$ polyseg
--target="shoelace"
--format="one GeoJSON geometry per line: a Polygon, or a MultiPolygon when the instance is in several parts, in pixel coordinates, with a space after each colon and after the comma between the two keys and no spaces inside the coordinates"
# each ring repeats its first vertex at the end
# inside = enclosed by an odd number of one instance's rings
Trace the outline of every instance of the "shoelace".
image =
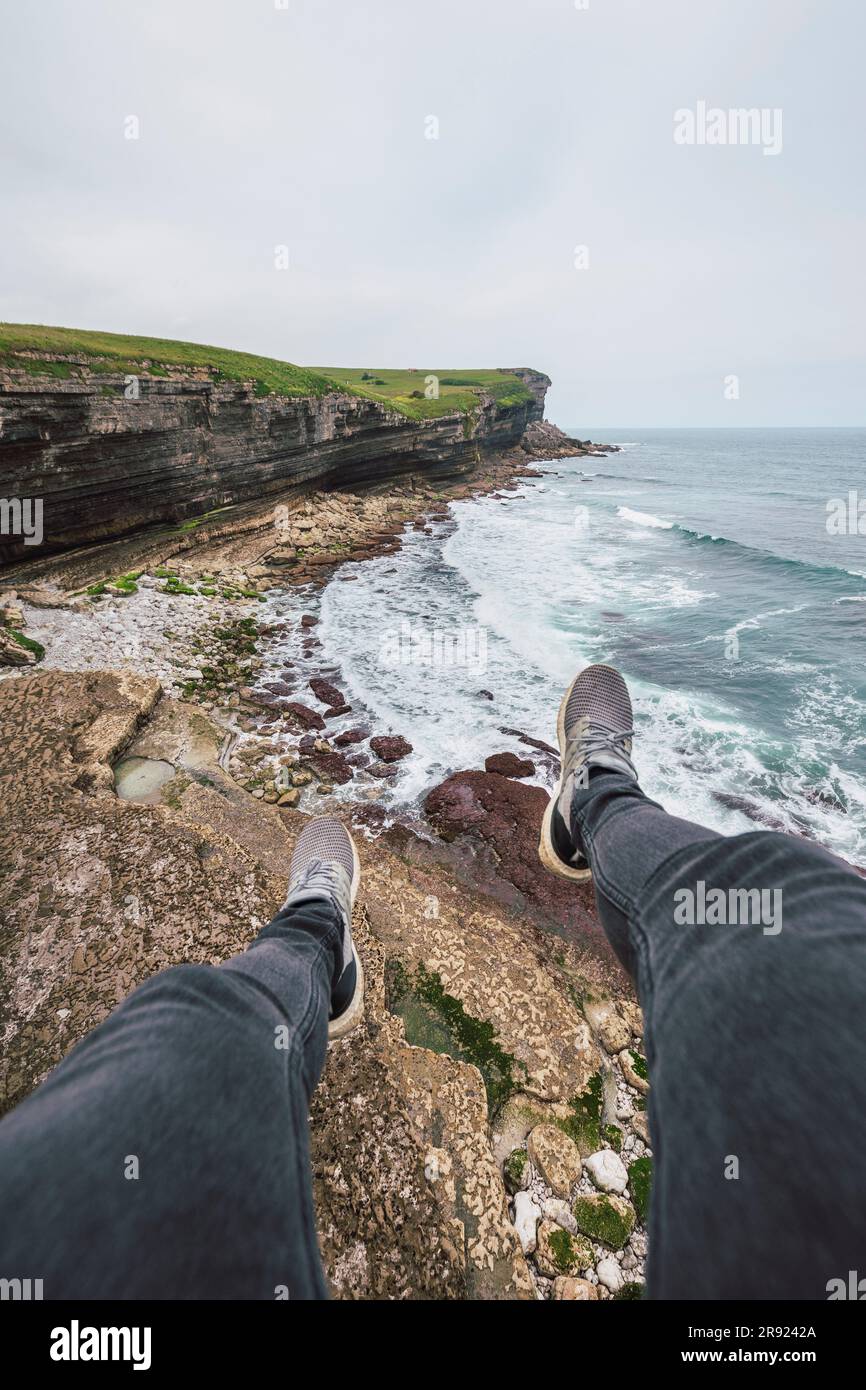
{"type": "Polygon", "coordinates": [[[571,736],[574,742],[563,767],[563,782],[575,769],[578,764],[583,765],[592,754],[605,751],[615,752],[624,759],[633,770],[633,764],[624,746],[627,741],[633,739],[634,729],[613,730],[597,722],[584,719],[578,724],[576,733],[571,736]]]}
{"type": "Polygon", "coordinates": [[[332,896],[342,897],[344,891],[341,886],[339,877],[335,872],[336,865],[335,861],[326,861],[311,858],[298,876],[290,885],[290,892],[294,893],[300,889],[320,891],[332,896]]]}

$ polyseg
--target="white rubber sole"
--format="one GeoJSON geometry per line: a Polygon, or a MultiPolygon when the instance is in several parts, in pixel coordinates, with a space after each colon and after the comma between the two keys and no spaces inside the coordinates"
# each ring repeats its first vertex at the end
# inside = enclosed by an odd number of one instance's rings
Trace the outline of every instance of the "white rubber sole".
{"type": "MultiPolygon", "coordinates": [[[[541,828],[538,853],[541,861],[545,868],[559,876],[574,882],[584,882],[592,877],[591,868],[579,868],[566,864],[556,851],[552,836],[552,816],[563,787],[563,780],[561,776],[546,809],[541,828]]],[[[561,766],[564,762],[566,744],[565,721],[566,707],[576,681],[581,673],[579,672],[566,691],[560,704],[557,721],[557,734],[560,751],[561,766]]],[[[610,671],[616,668],[604,667],[610,671]]]]}
{"type": "MultiPolygon", "coordinates": [[[[356,987],[352,999],[347,1007],[339,1017],[330,1021],[328,1027],[328,1039],[329,1043],[343,1038],[353,1031],[363,1019],[365,982],[362,964],[353,940],[352,947],[357,973],[356,987]]],[[[351,904],[353,909],[360,882],[361,874],[360,861],[354,840],[347,830],[352,845],[353,857],[353,874],[351,888],[351,904]]]]}

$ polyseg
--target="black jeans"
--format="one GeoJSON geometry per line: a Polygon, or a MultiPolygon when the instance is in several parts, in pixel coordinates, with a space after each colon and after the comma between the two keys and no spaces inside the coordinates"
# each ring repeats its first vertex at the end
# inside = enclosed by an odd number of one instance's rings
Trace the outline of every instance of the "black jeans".
{"type": "MultiPolygon", "coordinates": [[[[593,866],[602,920],[625,964],[635,972],[645,1015],[654,1164],[648,1292],[660,1298],[826,1298],[828,1281],[866,1270],[866,1091],[862,1042],[866,1026],[866,886],[857,875],[812,845],[762,832],[727,839],[667,815],[621,777],[602,774],[574,799],[580,834],[593,866]],[[700,921],[710,889],[757,890],[761,920],[731,925],[700,921]]],[[[279,915],[246,952],[220,966],[178,966],[147,981],[68,1055],[40,1087],[0,1123],[0,1278],[43,1279],[44,1298],[319,1298],[328,1295],[316,1246],[306,1108],[324,1061],[330,988],[339,957],[339,923],[329,905],[307,905],[279,915]]]]}
{"type": "Polygon", "coordinates": [[[341,924],[331,904],[322,902],[282,912],[247,950],[220,966],[183,965],[161,972],[136,990],[65,1058],[35,1092],[0,1122],[0,1277],[42,1279],[44,1299],[307,1299],[328,1297],[318,1250],[312,1197],[307,1106],[324,1064],[332,977],[341,962],[341,924]]]}
{"type": "Polygon", "coordinates": [[[667,1299],[827,1299],[834,1279],[848,1281],[849,1270],[866,1274],[866,883],[856,872],[814,845],[778,833],[756,832],[728,838],[667,814],[629,781],[615,774],[592,774],[587,789],[575,791],[572,820],[591,864],[602,921],[613,947],[636,980],[645,1020],[645,1042],[651,1085],[648,1109],[654,1160],[648,1268],[648,1294],[667,1299]]]}

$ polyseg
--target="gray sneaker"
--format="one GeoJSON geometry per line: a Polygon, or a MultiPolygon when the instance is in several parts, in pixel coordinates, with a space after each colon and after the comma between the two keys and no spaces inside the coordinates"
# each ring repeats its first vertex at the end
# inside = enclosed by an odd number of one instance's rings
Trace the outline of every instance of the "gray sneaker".
{"type": "Polygon", "coordinates": [[[623,678],[615,668],[605,665],[592,665],[580,672],[562,698],[558,718],[558,737],[561,759],[560,780],[545,812],[539,846],[539,858],[548,869],[571,880],[584,880],[592,876],[588,862],[574,843],[571,830],[571,805],[575,786],[587,786],[591,768],[601,768],[620,773],[637,782],[637,774],[630,757],[633,735],[631,701],[623,678]]]}
{"type": "Polygon", "coordinates": [[[360,881],[360,865],[354,841],[340,821],[329,818],[318,818],[309,822],[298,837],[291,861],[289,886],[285,907],[326,898],[338,909],[343,925],[342,948],[342,969],[333,987],[328,1035],[330,1040],[342,1038],[356,1027],[363,1015],[364,979],[362,966],[351,936],[352,911],[360,881]]]}

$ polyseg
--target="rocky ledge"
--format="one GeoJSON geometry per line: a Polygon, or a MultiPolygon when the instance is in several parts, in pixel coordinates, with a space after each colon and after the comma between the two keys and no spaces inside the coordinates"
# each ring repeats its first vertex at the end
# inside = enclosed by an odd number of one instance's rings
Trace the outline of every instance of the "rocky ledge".
{"type": "MultiPolygon", "coordinates": [[[[312,1110],[312,1148],[319,1238],[332,1291],[339,1298],[605,1299],[636,1296],[642,1281],[646,1244],[644,1219],[651,1172],[640,1017],[615,971],[490,897],[404,830],[398,844],[358,837],[364,871],[355,927],[368,981],[365,1023],[347,1039],[332,1046],[312,1110]]],[[[305,817],[248,795],[223,770],[224,735],[203,711],[166,697],[157,680],[129,673],[44,671],[0,681],[0,787],[5,811],[2,828],[2,1097],[4,1109],[16,1104],[128,992],[160,968],[182,961],[217,962],[244,947],[283,899],[291,844],[305,817]]]]}

